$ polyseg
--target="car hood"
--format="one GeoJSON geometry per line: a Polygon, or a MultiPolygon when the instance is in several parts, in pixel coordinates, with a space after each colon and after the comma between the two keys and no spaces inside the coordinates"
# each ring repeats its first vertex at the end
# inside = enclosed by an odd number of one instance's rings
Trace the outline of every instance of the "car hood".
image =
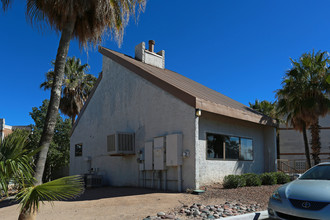
{"type": "Polygon", "coordinates": [[[330,202],[330,180],[301,180],[297,179],[297,180],[291,182],[285,185],[280,188],[281,194],[285,194],[286,199],[287,198],[303,200],[314,201],[326,202],[330,202]]]}

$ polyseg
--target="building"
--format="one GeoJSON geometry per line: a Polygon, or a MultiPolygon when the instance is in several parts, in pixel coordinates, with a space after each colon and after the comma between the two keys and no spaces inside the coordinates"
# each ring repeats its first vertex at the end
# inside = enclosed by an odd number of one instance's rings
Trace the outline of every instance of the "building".
{"type": "Polygon", "coordinates": [[[72,131],[70,155],[70,174],[96,173],[103,176],[105,183],[115,186],[139,186],[180,191],[187,188],[194,189],[207,184],[222,181],[223,177],[229,174],[238,174],[250,172],[259,173],[276,170],[276,130],[272,119],[253,110],[242,104],[175,72],[165,69],[165,51],[154,53],[154,42],[149,40],[149,50],[146,50],[144,41],[135,47],[135,58],[102,47],[98,49],[103,56],[103,72],[89,98],[77,119],[72,131]]]}
{"type": "Polygon", "coordinates": [[[10,134],[16,129],[26,129],[31,130],[31,127],[29,126],[13,126],[7,125],[5,124],[5,120],[4,118],[0,118],[0,140],[1,140],[5,139],[3,138],[10,134]]]}
{"type": "MultiPolygon", "coordinates": [[[[304,142],[302,133],[293,129],[291,126],[281,125],[279,129],[280,145],[280,159],[279,168],[284,171],[288,172],[292,170],[292,172],[296,171],[303,172],[308,168],[306,160],[304,142]]],[[[322,162],[330,161],[330,116],[329,114],[325,117],[320,117],[319,121],[320,129],[320,133],[321,151],[319,156],[322,162]]],[[[312,138],[309,129],[307,132],[310,151],[312,154],[311,143],[312,138]]],[[[313,165],[312,155],[311,161],[313,165]]]]}

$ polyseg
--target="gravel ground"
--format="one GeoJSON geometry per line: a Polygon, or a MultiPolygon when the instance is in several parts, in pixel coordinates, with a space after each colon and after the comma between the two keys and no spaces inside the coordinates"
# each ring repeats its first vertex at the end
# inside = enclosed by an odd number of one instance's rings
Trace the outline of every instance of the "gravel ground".
{"type": "Polygon", "coordinates": [[[146,217],[144,220],[171,219],[210,219],[229,216],[239,215],[257,211],[261,211],[267,209],[268,201],[270,196],[274,190],[280,186],[279,185],[252,187],[245,187],[234,189],[224,189],[221,184],[208,185],[210,186],[201,187],[201,189],[206,189],[205,193],[193,197],[189,197],[184,201],[179,201],[182,205],[177,207],[170,211],[166,212],[162,211],[146,217]]]}
{"type": "Polygon", "coordinates": [[[205,201],[212,200],[216,201],[219,198],[226,201],[232,202],[234,201],[242,203],[255,203],[260,204],[261,209],[263,209],[263,210],[267,208],[269,198],[273,191],[281,185],[262,186],[254,187],[245,187],[233,189],[225,189],[219,184],[215,184],[211,186],[206,186],[206,191],[204,194],[200,195],[201,199],[205,201]]]}

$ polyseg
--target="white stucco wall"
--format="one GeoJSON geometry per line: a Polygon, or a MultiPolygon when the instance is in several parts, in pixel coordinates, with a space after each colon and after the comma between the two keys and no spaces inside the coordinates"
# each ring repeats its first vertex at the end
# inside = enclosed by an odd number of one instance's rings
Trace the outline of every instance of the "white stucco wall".
{"type": "MultiPolygon", "coordinates": [[[[175,133],[183,133],[183,150],[190,150],[190,157],[183,160],[182,174],[183,180],[183,188],[195,188],[195,165],[194,160],[195,150],[195,120],[194,122],[195,109],[156,86],[108,58],[103,56],[103,77],[98,87],[83,114],[71,138],[70,161],[70,174],[82,174],[87,173],[89,164],[83,159],[88,156],[92,158],[91,163],[91,167],[99,169],[99,174],[102,174],[105,178],[106,183],[116,186],[139,186],[139,167],[137,162],[138,154],[131,156],[108,156],[106,150],[107,142],[107,136],[115,131],[126,132],[135,132],[136,144],[136,152],[143,146],[146,141],[152,141],[154,137],[175,133]],[[75,157],[74,152],[74,144],[83,143],[83,153],[82,157],[75,157]]],[[[170,167],[167,172],[168,184],[168,189],[177,190],[177,167],[170,167]]],[[[147,174],[148,181],[146,186],[151,186],[151,174],[150,170],[147,174]]]]}
{"type": "Polygon", "coordinates": [[[276,142],[275,129],[272,127],[265,126],[217,115],[205,112],[202,112],[202,116],[200,118],[196,118],[196,127],[198,131],[196,134],[196,168],[197,186],[208,184],[215,182],[221,182],[226,175],[233,174],[239,174],[251,172],[256,173],[260,173],[268,171],[275,171],[276,149],[276,142]],[[206,133],[211,133],[250,138],[253,140],[253,161],[221,160],[207,159],[206,133]],[[272,156],[265,158],[265,155],[268,155],[272,153],[272,156]],[[268,151],[264,151],[266,147],[268,151]]]}

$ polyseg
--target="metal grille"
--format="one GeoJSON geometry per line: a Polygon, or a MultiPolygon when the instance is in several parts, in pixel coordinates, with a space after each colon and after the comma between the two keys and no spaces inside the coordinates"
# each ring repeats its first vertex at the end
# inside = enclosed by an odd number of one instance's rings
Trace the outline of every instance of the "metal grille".
{"type": "Polygon", "coordinates": [[[295,161],[295,168],[298,170],[303,170],[301,171],[307,170],[306,161],[295,161]]]}
{"type": "Polygon", "coordinates": [[[307,218],[299,217],[283,213],[279,212],[276,212],[276,213],[280,218],[294,220],[317,220],[315,219],[307,218]]]}
{"type": "Polygon", "coordinates": [[[293,206],[296,208],[307,210],[320,210],[329,204],[328,202],[323,202],[307,201],[303,200],[289,199],[293,206]]]}
{"type": "Polygon", "coordinates": [[[111,134],[113,135],[108,135],[107,138],[107,151],[109,152],[114,151],[116,150],[115,143],[115,134],[111,134]]]}
{"type": "Polygon", "coordinates": [[[118,151],[127,152],[134,152],[134,134],[132,134],[118,133],[118,151]]]}

